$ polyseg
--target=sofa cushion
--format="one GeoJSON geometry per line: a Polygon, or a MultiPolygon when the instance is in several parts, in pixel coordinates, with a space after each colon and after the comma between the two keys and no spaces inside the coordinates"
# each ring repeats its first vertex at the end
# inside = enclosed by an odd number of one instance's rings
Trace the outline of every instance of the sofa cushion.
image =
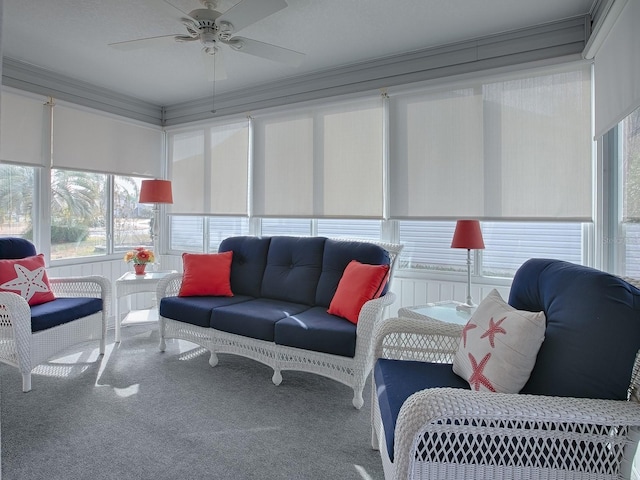
{"type": "Polygon", "coordinates": [[[253,297],[242,295],[236,295],[232,297],[208,296],[180,297],[173,296],[161,298],[159,309],[159,314],[163,317],[180,321],[202,327],[209,327],[212,310],[218,307],[237,304],[253,300],[253,297]]]}
{"type": "Polygon", "coordinates": [[[493,289],[481,302],[464,328],[453,363],[453,371],[469,382],[473,390],[509,393],[518,393],[528,380],[536,360],[536,356],[544,338],[545,326],[545,317],[543,312],[532,312],[517,310],[504,301],[497,290],[493,289]]]}
{"type": "Polygon", "coordinates": [[[532,259],[524,263],[516,272],[510,292],[509,303],[519,310],[544,311],[547,321],[545,338],[537,357],[536,364],[522,393],[622,400],[626,399],[635,357],[640,347],[640,291],[618,277],[595,269],[558,260],[542,259],[532,259]]]}
{"type": "Polygon", "coordinates": [[[34,333],[40,331],[76,320],[96,313],[102,311],[102,299],[98,298],[82,297],[66,298],[68,297],[59,297],[52,301],[37,305],[31,307],[31,328],[34,333]]]}
{"type": "MultiPolygon", "coordinates": [[[[390,265],[390,260],[389,253],[380,246],[371,243],[326,239],[322,261],[322,271],[318,283],[315,300],[315,305],[329,307],[334,296],[341,278],[346,267],[352,260],[356,260],[362,263],[377,265],[390,265]]],[[[386,293],[386,284],[382,294],[386,293]]]]}
{"type": "Polygon", "coordinates": [[[51,289],[45,267],[44,254],[37,255],[18,259],[0,259],[0,291],[12,292],[22,296],[27,302],[31,306],[37,305],[54,300],[55,296],[51,289]]]}
{"type": "Polygon", "coordinates": [[[384,430],[386,444],[389,457],[392,461],[394,457],[394,436],[397,419],[403,403],[413,394],[424,389],[443,387],[449,387],[469,390],[469,384],[453,372],[451,364],[422,362],[416,361],[384,359],[378,359],[374,367],[374,374],[377,398],[384,430]]]}
{"type": "Polygon", "coordinates": [[[230,275],[233,252],[231,251],[214,254],[198,254],[182,253],[183,265],[183,276],[180,289],[178,296],[233,296],[230,284],[230,275]]]}
{"type": "Polygon", "coordinates": [[[356,326],[342,318],[329,314],[324,307],[313,307],[308,310],[288,317],[278,321],[275,325],[275,331],[274,340],[276,344],[284,345],[303,349],[354,358],[356,341],[356,326]]]}
{"type": "Polygon", "coordinates": [[[267,237],[265,238],[246,236],[228,237],[220,243],[219,252],[233,251],[233,257],[231,271],[231,289],[235,295],[243,295],[257,297],[261,296],[262,280],[266,266],[267,256],[271,239],[267,237]]]}
{"type": "Polygon", "coordinates": [[[267,263],[262,282],[261,297],[308,305],[310,306],[314,304],[318,282],[321,272],[324,246],[326,238],[320,237],[283,237],[272,237],[267,258],[267,263]]]}
{"type": "Polygon", "coordinates": [[[388,278],[389,272],[389,265],[374,265],[364,264],[352,259],[345,269],[335,294],[329,306],[328,313],[339,316],[346,319],[352,323],[357,324],[360,311],[365,303],[380,296],[388,278]]]}
{"type": "Polygon", "coordinates": [[[309,308],[308,306],[278,300],[259,298],[238,304],[228,305],[216,308],[211,313],[209,326],[221,331],[272,342],[274,338],[274,327],[276,322],[288,316],[297,314],[309,308]]]}
{"type": "Polygon", "coordinates": [[[36,250],[34,245],[29,240],[17,237],[4,237],[0,239],[0,259],[18,259],[36,255],[36,250]]]}

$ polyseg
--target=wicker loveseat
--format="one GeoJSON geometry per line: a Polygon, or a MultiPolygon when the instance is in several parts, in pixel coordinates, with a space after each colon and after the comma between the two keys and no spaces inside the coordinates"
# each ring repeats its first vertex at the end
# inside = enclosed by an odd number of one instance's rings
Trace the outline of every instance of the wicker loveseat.
{"type": "Polygon", "coordinates": [[[99,340],[100,355],[104,354],[108,307],[111,301],[111,284],[105,277],[97,276],[48,278],[49,286],[43,284],[43,265],[37,268],[27,265],[15,269],[14,264],[38,259],[34,245],[23,238],[5,237],[0,239],[0,258],[3,262],[1,275],[14,279],[1,284],[0,297],[0,361],[18,368],[22,375],[22,389],[26,392],[31,390],[31,373],[35,367],[73,345],[92,340],[99,340]],[[32,305],[24,297],[28,282],[30,290],[52,292],[55,299],[32,305]]]}
{"type": "Polygon", "coordinates": [[[590,268],[556,260],[532,259],[524,263],[515,275],[508,302],[519,311],[545,312],[544,338],[525,386],[519,393],[497,393],[472,390],[467,382],[451,370],[461,339],[463,326],[406,318],[387,319],[376,336],[372,418],[372,445],[380,451],[387,479],[519,478],[606,479],[630,478],[632,463],[640,435],[640,407],[638,403],[640,332],[640,290],[621,278],[590,268]]]}
{"type": "Polygon", "coordinates": [[[363,404],[362,390],[372,367],[372,339],[374,328],[382,319],[384,308],[395,300],[394,294],[388,291],[400,245],[310,237],[257,237],[243,236],[224,239],[218,253],[233,252],[230,274],[230,286],[234,296],[180,296],[183,273],[172,274],[159,283],[157,291],[160,319],[160,350],[165,351],[167,337],[188,340],[210,350],[210,365],[218,365],[217,353],[229,353],[249,357],[273,368],[273,384],[280,385],[282,370],[299,370],[323,375],[350,386],[354,392],[352,403],[358,410],[363,404]],[[352,260],[369,265],[389,265],[387,285],[380,296],[365,302],[356,319],[357,324],[327,312],[346,267],[352,260]]]}

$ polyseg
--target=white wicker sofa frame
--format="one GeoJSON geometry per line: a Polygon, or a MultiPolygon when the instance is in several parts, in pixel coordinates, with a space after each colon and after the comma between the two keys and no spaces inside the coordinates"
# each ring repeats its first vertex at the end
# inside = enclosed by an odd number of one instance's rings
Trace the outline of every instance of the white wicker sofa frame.
{"type": "MultiPolygon", "coordinates": [[[[360,312],[357,325],[355,355],[348,357],[281,345],[275,343],[217,330],[209,327],[202,327],[160,316],[159,318],[160,342],[159,349],[164,352],[167,346],[165,340],[170,338],[186,340],[206,348],[210,353],[209,365],[217,366],[219,353],[240,355],[262,363],[273,369],[272,381],[276,386],[282,382],[282,371],[289,370],[302,371],[322,375],[351,387],[354,393],[352,403],[357,410],[364,405],[363,392],[364,386],[373,364],[373,338],[375,327],[382,321],[385,308],[395,301],[395,294],[388,290],[385,295],[365,303],[360,312]]],[[[177,296],[182,282],[182,273],[177,273],[168,276],[160,281],[156,291],[158,304],[167,296],[177,296]]],[[[346,241],[374,243],[389,252],[390,262],[389,286],[390,286],[402,245],[364,240],[340,239],[346,241]]]]}
{"type": "MultiPolygon", "coordinates": [[[[635,358],[628,393],[628,401],[521,394],[507,394],[464,390],[457,388],[432,388],[416,392],[404,402],[396,421],[393,460],[389,458],[374,379],[372,383],[372,447],[380,452],[386,479],[519,479],[523,478],[566,479],[613,479],[630,478],[633,460],[640,438],[640,406],[637,393],[640,382],[640,351],[635,358]]],[[[464,326],[409,316],[403,318],[392,318],[384,321],[375,338],[375,360],[382,358],[452,364],[464,326]]],[[[625,278],[630,283],[640,287],[639,281],[625,278]]]]}
{"type": "Polygon", "coordinates": [[[108,308],[111,302],[111,284],[106,278],[99,276],[87,276],[83,277],[49,277],[49,283],[56,298],[87,297],[100,298],[103,306],[102,311],[39,331],[32,332],[31,308],[25,299],[16,293],[8,292],[0,292],[0,362],[17,367],[22,374],[22,389],[25,393],[31,390],[31,373],[34,368],[73,345],[93,340],[99,340],[100,355],[104,355],[108,308]]]}

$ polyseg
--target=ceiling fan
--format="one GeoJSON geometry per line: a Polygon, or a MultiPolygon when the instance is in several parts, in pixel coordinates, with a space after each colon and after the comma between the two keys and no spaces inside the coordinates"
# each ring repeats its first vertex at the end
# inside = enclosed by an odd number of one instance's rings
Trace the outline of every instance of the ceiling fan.
{"type": "Polygon", "coordinates": [[[108,44],[112,47],[121,50],[131,50],[159,44],[163,42],[190,42],[199,41],[202,46],[201,51],[210,81],[226,78],[222,57],[222,47],[228,47],[232,50],[295,66],[301,62],[304,54],[299,52],[248,38],[235,35],[236,32],[288,6],[285,0],[242,0],[224,13],[217,12],[218,0],[199,0],[205,8],[196,9],[188,13],[184,12],[166,0],[155,0],[154,5],[161,7],[184,25],[187,34],[170,34],[108,44]]]}

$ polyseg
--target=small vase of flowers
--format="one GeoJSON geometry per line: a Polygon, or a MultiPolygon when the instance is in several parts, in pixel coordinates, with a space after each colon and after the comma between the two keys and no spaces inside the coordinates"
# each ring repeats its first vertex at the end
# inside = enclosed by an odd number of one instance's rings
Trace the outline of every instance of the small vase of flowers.
{"type": "Polygon", "coordinates": [[[127,263],[133,262],[133,264],[136,275],[144,275],[146,266],[149,263],[153,263],[155,259],[154,254],[152,250],[141,247],[137,247],[127,252],[124,257],[124,261],[127,263]]]}

